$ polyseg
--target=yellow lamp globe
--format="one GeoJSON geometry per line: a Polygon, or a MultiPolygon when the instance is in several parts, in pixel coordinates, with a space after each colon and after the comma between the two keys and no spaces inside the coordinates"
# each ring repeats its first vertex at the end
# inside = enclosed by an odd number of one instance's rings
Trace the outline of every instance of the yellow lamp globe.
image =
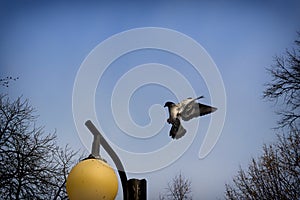
{"type": "Polygon", "coordinates": [[[71,170],[67,178],[66,187],[67,193],[70,200],[100,200],[98,199],[112,200],[116,197],[118,189],[118,180],[116,175],[114,171],[108,164],[103,161],[99,159],[88,159],[80,162],[75,166],[71,170]]]}

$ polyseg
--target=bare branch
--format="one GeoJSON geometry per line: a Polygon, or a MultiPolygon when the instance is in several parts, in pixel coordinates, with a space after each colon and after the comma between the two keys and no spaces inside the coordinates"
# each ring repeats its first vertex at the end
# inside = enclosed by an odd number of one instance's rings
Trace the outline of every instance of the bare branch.
{"type": "Polygon", "coordinates": [[[270,73],[272,78],[271,82],[266,84],[266,88],[263,94],[263,97],[277,103],[280,102],[281,106],[284,108],[277,112],[281,117],[280,121],[278,123],[278,127],[285,127],[293,125],[299,125],[300,107],[300,44],[299,40],[294,41],[296,45],[296,49],[286,50],[286,56],[275,56],[275,65],[271,66],[272,67],[266,70],[270,73]]]}
{"type": "Polygon", "coordinates": [[[294,128],[286,135],[277,135],[279,141],[271,145],[265,145],[263,148],[263,155],[256,159],[253,159],[246,171],[241,168],[240,169],[237,176],[233,180],[234,185],[232,186],[226,183],[226,191],[225,195],[226,199],[296,199],[300,199],[300,134],[298,129],[294,128]]]}
{"type": "Polygon", "coordinates": [[[9,87],[9,85],[11,81],[15,81],[19,79],[19,77],[18,77],[6,76],[8,77],[0,78],[0,85],[5,87],[9,87]]]}
{"type": "Polygon", "coordinates": [[[56,137],[55,133],[49,134],[45,134],[42,127],[35,126],[37,117],[34,113],[34,109],[29,104],[27,100],[23,101],[21,97],[12,102],[6,95],[0,95],[0,163],[0,199],[67,199],[65,184],[67,175],[72,167],[75,163],[75,159],[77,152],[73,151],[67,146],[63,148],[58,147],[56,143],[56,137]]]}
{"type": "Polygon", "coordinates": [[[166,189],[166,193],[164,194],[160,194],[159,199],[162,200],[190,200],[192,199],[191,192],[191,181],[186,178],[180,173],[178,174],[180,175],[175,176],[172,181],[173,182],[168,183],[168,187],[166,189]]]}

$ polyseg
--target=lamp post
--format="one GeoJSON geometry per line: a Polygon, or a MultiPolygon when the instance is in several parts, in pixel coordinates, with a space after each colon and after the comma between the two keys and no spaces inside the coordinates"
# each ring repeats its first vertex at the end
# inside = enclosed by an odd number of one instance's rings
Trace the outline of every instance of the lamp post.
{"type": "Polygon", "coordinates": [[[117,192],[114,188],[118,188],[115,174],[111,167],[100,157],[100,146],[102,146],[110,156],[117,168],[118,172],[121,182],[123,193],[123,200],[146,200],[147,195],[146,192],[146,180],[144,179],[140,180],[136,179],[132,179],[128,180],[126,173],[121,161],[118,156],[105,139],[89,119],[85,124],[94,137],[92,145],[92,150],[90,156],[84,160],[78,163],[71,171],[67,179],[66,188],[67,186],[67,192],[70,200],[82,200],[87,199],[91,200],[102,199],[114,199],[117,192]],[[80,191],[83,195],[79,196],[80,191]]]}

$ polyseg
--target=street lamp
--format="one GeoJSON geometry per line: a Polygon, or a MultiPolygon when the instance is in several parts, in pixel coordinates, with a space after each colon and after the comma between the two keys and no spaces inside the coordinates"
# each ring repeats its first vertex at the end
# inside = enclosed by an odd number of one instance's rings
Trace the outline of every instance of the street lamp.
{"type": "Polygon", "coordinates": [[[109,155],[113,161],[117,168],[118,172],[121,182],[123,193],[123,200],[146,200],[146,180],[133,179],[127,180],[127,176],[121,161],[118,156],[105,139],[89,119],[85,124],[90,131],[94,137],[92,147],[91,155],[87,158],[80,162],[74,167],[72,169],[67,179],[66,187],[68,195],[71,200],[83,200],[87,199],[91,200],[102,199],[114,199],[117,193],[118,184],[116,176],[112,168],[105,161],[101,159],[100,154],[100,145],[104,148],[109,155]]]}
{"type": "Polygon", "coordinates": [[[89,158],[84,160],[80,162],[74,167],[72,169],[69,175],[68,175],[66,187],[68,195],[70,200],[84,200],[82,199],[91,200],[95,200],[106,199],[111,200],[115,198],[117,194],[118,188],[118,180],[116,175],[114,171],[108,164],[103,161],[99,159],[93,159],[89,158]]]}

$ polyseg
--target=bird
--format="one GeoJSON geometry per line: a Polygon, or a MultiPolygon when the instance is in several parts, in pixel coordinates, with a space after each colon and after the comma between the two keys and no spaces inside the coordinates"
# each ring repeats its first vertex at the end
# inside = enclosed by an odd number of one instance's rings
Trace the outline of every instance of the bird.
{"type": "Polygon", "coordinates": [[[165,103],[164,107],[167,107],[169,112],[169,117],[167,120],[168,123],[173,125],[172,126],[169,133],[172,139],[178,139],[185,135],[186,131],[186,130],[181,124],[180,118],[181,119],[185,121],[188,121],[194,118],[209,114],[216,111],[218,109],[217,108],[207,105],[196,102],[196,100],[203,98],[204,98],[204,96],[200,96],[196,98],[193,98],[190,97],[176,104],[173,102],[169,101],[165,103]]]}

